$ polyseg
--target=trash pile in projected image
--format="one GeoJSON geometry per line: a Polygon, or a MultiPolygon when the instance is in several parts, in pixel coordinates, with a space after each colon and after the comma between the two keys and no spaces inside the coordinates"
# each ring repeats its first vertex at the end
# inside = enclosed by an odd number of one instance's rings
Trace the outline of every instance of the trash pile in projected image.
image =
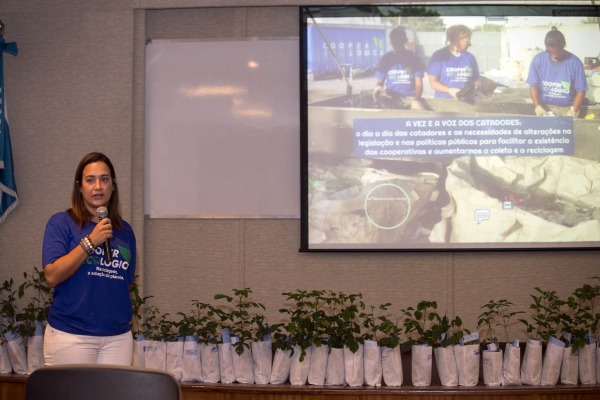
{"type": "Polygon", "coordinates": [[[304,249],[389,249],[393,250],[563,248],[594,248],[600,245],[600,29],[597,17],[563,17],[518,15],[519,9],[494,18],[430,16],[424,17],[354,16],[350,11],[338,17],[324,7],[305,12],[306,131],[305,178],[307,206],[303,211],[304,249]]]}

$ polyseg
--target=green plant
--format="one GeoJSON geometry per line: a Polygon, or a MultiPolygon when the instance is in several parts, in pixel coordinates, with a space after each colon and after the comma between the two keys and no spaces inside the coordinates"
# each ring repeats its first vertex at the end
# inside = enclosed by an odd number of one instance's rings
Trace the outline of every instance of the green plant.
{"type": "Polygon", "coordinates": [[[408,345],[420,345],[425,344],[433,347],[442,335],[439,329],[441,318],[437,312],[437,302],[422,300],[417,304],[416,308],[410,307],[402,310],[404,317],[403,325],[405,334],[408,336],[408,345]]]}
{"type": "Polygon", "coordinates": [[[319,303],[314,300],[324,292],[316,291],[297,290],[293,292],[285,292],[281,294],[289,301],[293,301],[293,305],[285,308],[279,309],[279,312],[287,315],[288,321],[283,324],[283,331],[276,331],[273,336],[274,340],[274,347],[284,350],[291,350],[293,355],[294,348],[298,346],[301,351],[299,360],[302,362],[306,355],[306,351],[311,345],[315,337],[319,335],[314,319],[312,317],[315,307],[319,303]]]}
{"type": "Polygon", "coordinates": [[[181,320],[177,324],[178,332],[180,336],[192,336],[197,335],[199,342],[207,344],[216,344],[218,341],[216,336],[219,325],[218,321],[216,319],[217,312],[211,304],[199,302],[198,300],[193,300],[190,314],[186,314],[182,312],[176,313],[181,316],[181,320]]]}
{"type": "Polygon", "coordinates": [[[477,328],[479,329],[484,328],[486,332],[485,338],[483,341],[484,344],[489,344],[493,343],[497,345],[499,342],[499,335],[497,332],[496,328],[501,328],[507,342],[510,340],[508,330],[512,323],[512,318],[516,315],[524,313],[523,311],[510,311],[511,307],[515,305],[504,298],[497,300],[491,300],[480,308],[484,310],[478,317],[477,328]]]}
{"type": "Polygon", "coordinates": [[[391,348],[394,348],[400,345],[400,337],[402,330],[399,325],[399,321],[392,321],[383,313],[388,311],[392,303],[379,304],[377,316],[375,313],[375,306],[370,306],[370,312],[363,312],[360,316],[363,321],[363,326],[366,330],[363,336],[364,340],[372,340],[377,342],[379,346],[391,348]]]}
{"type": "Polygon", "coordinates": [[[161,341],[165,340],[170,341],[178,337],[176,329],[176,324],[172,320],[168,318],[170,314],[167,313],[161,314],[159,308],[155,306],[152,306],[145,309],[144,318],[142,325],[142,332],[147,339],[152,340],[161,341]]]}
{"type": "Polygon", "coordinates": [[[29,301],[24,307],[22,312],[17,315],[17,319],[20,323],[18,329],[23,337],[33,336],[36,331],[37,325],[44,322],[48,319],[49,308],[52,301],[52,289],[46,284],[44,271],[34,267],[31,275],[24,271],[23,275],[25,280],[18,288],[18,299],[24,298],[33,288],[34,294],[29,297],[29,301]]]}
{"type": "Polygon", "coordinates": [[[534,287],[535,291],[540,295],[530,294],[533,301],[529,308],[533,310],[532,322],[525,319],[518,320],[525,325],[527,332],[533,339],[540,340],[547,342],[550,336],[558,337],[561,330],[563,320],[564,320],[561,307],[567,303],[558,297],[555,291],[546,291],[542,290],[538,287],[534,287]]]}
{"type": "MultiPolygon", "coordinates": [[[[440,322],[432,327],[434,333],[434,337],[439,337],[439,346],[444,347],[460,344],[465,337],[465,334],[470,335],[471,332],[467,329],[462,328],[462,320],[459,316],[455,316],[451,321],[445,314],[440,320],[440,322]]],[[[472,340],[462,344],[473,344],[476,342],[472,340]]]]}
{"type": "Polygon", "coordinates": [[[264,327],[264,318],[257,310],[267,310],[263,304],[248,300],[252,291],[249,287],[243,289],[233,289],[234,296],[218,294],[213,295],[215,300],[225,300],[231,309],[228,311],[221,308],[214,308],[215,312],[219,317],[224,328],[231,330],[231,336],[236,336],[238,340],[233,345],[237,354],[242,355],[246,347],[249,350],[251,341],[256,337],[257,331],[261,323],[264,327]]]}
{"type": "MultiPolygon", "coordinates": [[[[597,333],[600,328],[600,313],[597,308],[598,304],[597,303],[600,298],[600,286],[597,282],[595,285],[587,284],[582,285],[582,287],[575,289],[573,295],[577,302],[576,311],[577,309],[576,315],[579,315],[581,324],[587,329],[589,333],[593,334],[597,333]]],[[[600,277],[594,276],[596,277],[589,278],[600,282],[600,277]]]]}
{"type": "Polygon", "coordinates": [[[317,324],[323,326],[325,335],[331,348],[339,348],[348,347],[353,353],[357,351],[363,340],[361,333],[361,325],[359,321],[359,316],[365,306],[362,300],[362,294],[346,294],[342,292],[324,291],[323,295],[318,298],[326,306],[315,313],[317,324]]]}
{"type": "Polygon", "coordinates": [[[17,297],[17,290],[14,289],[14,282],[12,278],[4,281],[0,289],[0,303],[1,309],[0,332],[1,336],[0,341],[5,341],[4,335],[9,332],[14,332],[17,330],[18,326],[16,319],[17,311],[16,305],[17,297]]]}
{"type": "Polygon", "coordinates": [[[465,333],[471,333],[467,330],[462,329],[462,319],[456,315],[451,321],[447,315],[440,316],[437,311],[437,302],[423,300],[418,303],[416,308],[410,307],[402,310],[404,317],[404,330],[409,338],[407,345],[424,344],[434,347],[440,346],[445,347],[459,343],[465,333]]]}
{"type": "Polygon", "coordinates": [[[597,330],[600,323],[600,313],[594,312],[594,302],[600,295],[600,287],[597,285],[584,284],[580,288],[576,288],[571,296],[569,296],[565,303],[567,307],[566,311],[560,314],[563,330],[567,334],[568,344],[572,346],[573,353],[582,348],[587,344],[587,340],[588,334],[594,334],[597,330]]]}
{"type": "Polygon", "coordinates": [[[257,314],[254,319],[255,328],[254,331],[254,339],[257,341],[262,341],[266,337],[273,337],[275,333],[280,332],[283,326],[283,323],[273,324],[268,324],[264,315],[260,314],[257,314]]]}
{"type": "Polygon", "coordinates": [[[177,322],[176,327],[179,335],[182,337],[194,336],[197,335],[197,327],[198,321],[192,310],[192,314],[188,314],[183,312],[178,312],[175,314],[180,316],[180,320],[177,322]]]}
{"type": "Polygon", "coordinates": [[[139,287],[137,283],[139,277],[137,274],[134,279],[134,283],[130,287],[129,291],[132,305],[132,319],[130,323],[132,333],[134,338],[141,334],[142,334],[142,317],[144,313],[144,307],[148,299],[152,298],[154,296],[149,296],[141,297],[140,294],[139,287]]]}
{"type": "Polygon", "coordinates": [[[310,314],[309,317],[312,321],[312,327],[313,329],[312,334],[309,339],[316,347],[320,347],[322,345],[328,345],[328,331],[330,328],[331,322],[329,317],[328,306],[326,298],[328,292],[325,290],[316,290],[311,292],[310,314]]]}

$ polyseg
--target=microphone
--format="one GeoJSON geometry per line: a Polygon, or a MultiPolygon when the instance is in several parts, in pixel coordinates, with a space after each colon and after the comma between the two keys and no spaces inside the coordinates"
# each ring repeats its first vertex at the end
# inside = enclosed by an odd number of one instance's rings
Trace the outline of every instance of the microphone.
{"type": "MultiPolygon", "coordinates": [[[[107,264],[110,264],[112,261],[112,250],[110,242],[110,239],[107,239],[103,244],[104,254],[104,258],[107,264]]],[[[97,208],[96,213],[97,216],[99,220],[103,220],[102,219],[107,217],[108,215],[108,211],[106,207],[102,206],[97,208]]]]}

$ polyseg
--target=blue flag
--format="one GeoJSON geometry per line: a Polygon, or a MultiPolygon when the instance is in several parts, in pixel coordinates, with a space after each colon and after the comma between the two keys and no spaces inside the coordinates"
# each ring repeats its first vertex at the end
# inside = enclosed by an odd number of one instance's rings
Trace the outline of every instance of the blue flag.
{"type": "Polygon", "coordinates": [[[4,38],[0,36],[0,223],[4,221],[8,214],[17,206],[18,202],[17,190],[14,175],[12,152],[8,124],[6,118],[6,112],[4,90],[3,52],[13,55],[17,55],[18,51],[16,42],[6,43],[4,38]]]}

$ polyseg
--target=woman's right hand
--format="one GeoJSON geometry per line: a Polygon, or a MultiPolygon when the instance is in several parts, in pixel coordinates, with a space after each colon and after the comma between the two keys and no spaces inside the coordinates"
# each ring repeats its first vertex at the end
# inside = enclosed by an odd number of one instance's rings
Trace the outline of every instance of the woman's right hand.
{"type": "Polygon", "coordinates": [[[110,219],[106,218],[102,218],[90,234],[90,239],[96,247],[100,246],[108,239],[112,238],[112,225],[110,219]]]}

